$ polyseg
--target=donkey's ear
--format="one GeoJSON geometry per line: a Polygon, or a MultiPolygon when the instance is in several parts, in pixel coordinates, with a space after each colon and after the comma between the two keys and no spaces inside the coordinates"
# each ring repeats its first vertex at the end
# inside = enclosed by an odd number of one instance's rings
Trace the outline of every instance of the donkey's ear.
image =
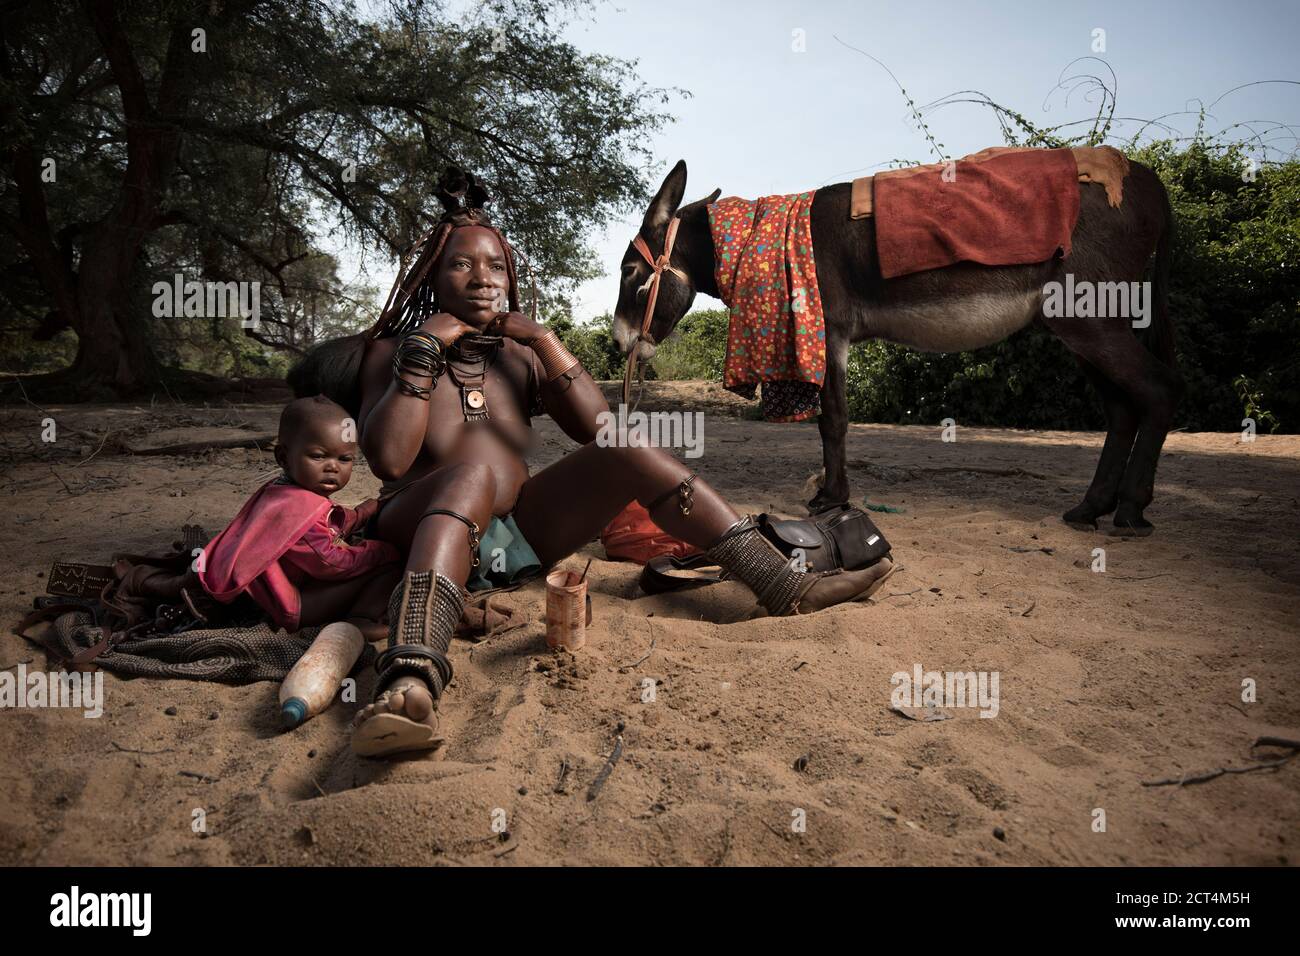
{"type": "Polygon", "coordinates": [[[649,206],[642,224],[642,232],[649,233],[666,227],[672,216],[676,213],[684,195],[687,176],[687,168],[684,160],[679,160],[669,173],[649,206]]]}
{"type": "Polygon", "coordinates": [[[692,212],[698,208],[705,207],[716,202],[720,196],[721,190],[716,188],[711,194],[682,207],[678,210],[678,214],[682,216],[686,216],[688,212],[692,212]]]}

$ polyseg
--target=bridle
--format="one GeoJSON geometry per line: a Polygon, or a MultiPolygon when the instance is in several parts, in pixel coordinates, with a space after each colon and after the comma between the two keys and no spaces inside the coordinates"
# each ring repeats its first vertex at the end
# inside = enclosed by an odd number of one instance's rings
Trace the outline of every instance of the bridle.
{"type": "Polygon", "coordinates": [[[622,393],[624,406],[630,402],[632,379],[636,368],[638,345],[648,333],[652,323],[663,272],[667,270],[684,280],[688,278],[681,270],[669,264],[681,218],[675,215],[668,224],[663,253],[656,258],[652,254],[644,239],[638,232],[631,243],[653,270],[648,283],[649,287],[645,311],[640,328],[628,352],[622,393]]]}

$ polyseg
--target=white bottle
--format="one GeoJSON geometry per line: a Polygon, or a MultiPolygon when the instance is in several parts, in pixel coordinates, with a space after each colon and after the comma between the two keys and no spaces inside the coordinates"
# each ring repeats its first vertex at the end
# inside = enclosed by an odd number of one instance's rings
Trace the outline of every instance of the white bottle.
{"type": "Polygon", "coordinates": [[[316,639],[287,675],[281,686],[279,697],[282,724],[285,729],[293,729],[327,708],[360,655],[365,643],[362,633],[356,626],[345,622],[337,622],[322,628],[316,639]]]}

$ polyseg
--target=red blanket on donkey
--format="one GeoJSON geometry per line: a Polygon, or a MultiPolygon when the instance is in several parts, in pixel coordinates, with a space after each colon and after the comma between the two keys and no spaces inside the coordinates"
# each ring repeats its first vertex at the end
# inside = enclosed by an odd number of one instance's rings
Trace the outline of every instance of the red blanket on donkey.
{"type": "Polygon", "coordinates": [[[349,545],[341,539],[356,529],[357,512],[332,502],[328,498],[278,478],[264,485],[249,499],[231,523],[204,548],[198,577],[204,589],[215,599],[227,604],[245,592],[270,615],[275,624],[290,632],[298,630],[301,607],[300,585],[309,580],[347,580],[361,575],[378,566],[401,559],[398,550],[386,542],[370,539],[359,545],[349,545]]]}
{"type": "Polygon", "coordinates": [[[1015,265],[1041,262],[1070,252],[1070,239],[1079,214],[1079,170],[1070,148],[1022,150],[985,150],[950,164],[935,164],[875,174],[873,202],[879,260],[883,277],[890,278],[967,261],[988,265],[1015,265]]]}

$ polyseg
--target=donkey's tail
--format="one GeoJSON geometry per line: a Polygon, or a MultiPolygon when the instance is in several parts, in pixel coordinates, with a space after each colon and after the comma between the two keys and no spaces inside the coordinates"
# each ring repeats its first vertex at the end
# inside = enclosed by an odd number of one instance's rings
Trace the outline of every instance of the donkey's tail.
{"type": "Polygon", "coordinates": [[[1171,267],[1176,236],[1176,222],[1167,191],[1161,182],[1160,188],[1163,222],[1157,243],[1153,275],[1153,318],[1147,346],[1167,367],[1174,368],[1176,363],[1175,350],[1175,333],[1168,306],[1171,267]]]}

